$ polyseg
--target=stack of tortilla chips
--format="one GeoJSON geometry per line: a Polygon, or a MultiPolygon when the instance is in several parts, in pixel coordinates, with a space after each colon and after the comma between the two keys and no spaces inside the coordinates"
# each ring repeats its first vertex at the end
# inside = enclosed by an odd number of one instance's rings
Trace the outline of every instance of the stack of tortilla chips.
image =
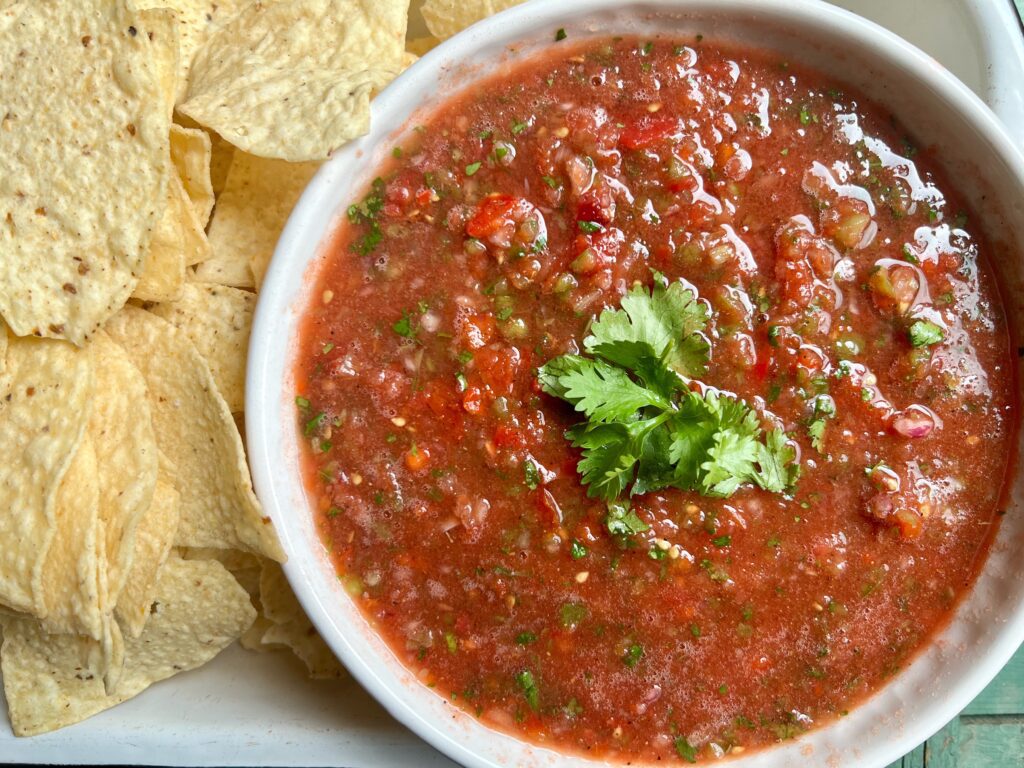
{"type": "MultiPolygon", "coordinates": [[[[254,494],[241,439],[246,350],[256,295],[282,227],[304,186],[333,149],[368,130],[371,98],[416,57],[406,50],[407,0],[0,0],[0,406],[0,665],[12,727],[21,736],[68,726],[138,694],[153,683],[204,664],[237,639],[251,649],[291,648],[317,677],[336,677],[342,670],[301,610],[281,572],[282,549],[254,494]]],[[[443,38],[512,2],[426,2],[421,9],[431,31],[443,38]]],[[[420,54],[438,42],[433,36],[409,43],[420,54]]]]}

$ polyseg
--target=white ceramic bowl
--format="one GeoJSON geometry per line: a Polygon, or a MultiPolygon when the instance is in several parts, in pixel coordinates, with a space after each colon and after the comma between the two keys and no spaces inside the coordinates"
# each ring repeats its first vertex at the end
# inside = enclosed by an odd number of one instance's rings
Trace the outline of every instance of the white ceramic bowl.
{"type": "MultiPolygon", "coordinates": [[[[1014,335],[1024,340],[1024,287],[1020,244],[1009,238],[1024,231],[1024,160],[989,109],[938,63],[881,27],[817,0],[576,0],[568,4],[535,0],[477,25],[430,52],[388,87],[374,102],[371,133],[339,150],[311,182],[284,230],[260,296],[250,345],[246,408],[249,451],[257,493],[275,522],[289,559],[284,570],[311,620],[355,677],[398,719],[439,750],[466,766],[593,766],[594,761],[560,755],[489,729],[418,682],[376,635],[340,584],[316,531],[299,472],[300,444],[294,409],[292,376],[298,324],[321,259],[321,249],[349,204],[360,196],[380,162],[418,111],[429,111],[474,77],[550,44],[555,29],[565,27],[573,41],[587,35],[677,33],[725,39],[778,51],[856,88],[893,112],[923,145],[935,145],[950,177],[973,204],[978,221],[989,235],[1014,335]]],[[[958,713],[995,676],[1024,638],[1024,519],[1021,515],[1024,479],[1017,473],[1011,503],[981,577],[947,629],[891,683],[840,721],[785,744],[734,759],[735,768],[771,768],[796,765],[881,767],[918,745],[958,713]]]]}

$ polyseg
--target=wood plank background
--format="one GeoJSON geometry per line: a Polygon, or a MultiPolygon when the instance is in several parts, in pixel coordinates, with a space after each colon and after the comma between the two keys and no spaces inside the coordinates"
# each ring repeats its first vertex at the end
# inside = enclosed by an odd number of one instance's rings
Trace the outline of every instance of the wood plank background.
{"type": "MultiPolygon", "coordinates": [[[[1024,768],[1024,648],[1022,648],[987,689],[953,720],[926,742],[888,768],[1024,768]]],[[[1024,19],[1024,0],[1015,0],[1019,12],[1024,19]]],[[[1024,75],[1019,87],[1024,90],[1024,75]]],[[[985,2],[998,2],[1001,0],[981,0],[985,2]]]]}
{"type": "Polygon", "coordinates": [[[1024,649],[1021,649],[988,688],[952,721],[930,739],[889,768],[1024,768],[1024,649]]]}

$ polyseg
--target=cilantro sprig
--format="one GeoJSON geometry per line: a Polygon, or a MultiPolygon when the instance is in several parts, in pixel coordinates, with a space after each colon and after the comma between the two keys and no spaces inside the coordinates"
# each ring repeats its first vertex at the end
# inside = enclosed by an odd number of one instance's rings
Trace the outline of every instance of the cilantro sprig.
{"type": "Polygon", "coordinates": [[[704,334],[708,321],[707,308],[688,287],[657,274],[654,288],[634,287],[621,302],[621,309],[603,311],[583,343],[586,355],[564,355],[547,362],[537,374],[544,391],[571,404],[587,420],[571,428],[565,436],[584,453],[577,468],[590,496],[613,502],[626,494],[637,495],[669,487],[695,491],[707,496],[728,497],[746,484],[781,493],[791,488],[800,473],[794,450],[783,431],[762,429],[757,414],[744,402],[693,381],[705,372],[711,348],[704,334]]]}

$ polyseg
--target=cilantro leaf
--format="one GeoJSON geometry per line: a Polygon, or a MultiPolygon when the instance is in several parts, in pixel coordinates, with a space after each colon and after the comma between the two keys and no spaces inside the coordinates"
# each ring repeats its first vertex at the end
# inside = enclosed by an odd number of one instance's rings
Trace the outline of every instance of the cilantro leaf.
{"type": "Polygon", "coordinates": [[[594,360],[574,355],[564,355],[549,362],[539,371],[539,380],[545,391],[573,404],[576,409],[595,422],[627,421],[635,411],[648,406],[654,406],[664,409],[671,407],[668,400],[651,390],[634,383],[623,369],[599,360],[594,360]]]}
{"type": "Polygon", "coordinates": [[[668,487],[673,484],[675,470],[670,459],[670,448],[672,441],[672,435],[668,422],[651,430],[646,436],[640,448],[636,477],[631,490],[631,495],[639,495],[668,487]]]}
{"type": "Polygon", "coordinates": [[[799,479],[801,468],[797,460],[796,451],[786,434],[779,429],[768,430],[758,455],[759,474],[754,478],[758,486],[767,491],[781,493],[791,488],[799,479]]]}
{"type": "Polygon", "coordinates": [[[648,531],[650,527],[639,518],[635,511],[627,505],[618,503],[609,503],[608,512],[605,519],[605,525],[608,531],[614,536],[629,536],[648,531]]]}
{"type": "Polygon", "coordinates": [[[409,339],[416,339],[416,327],[414,326],[411,313],[403,309],[402,318],[392,325],[392,330],[400,336],[409,339]]]}
{"type": "Polygon", "coordinates": [[[530,490],[536,490],[541,483],[540,474],[536,465],[532,459],[528,459],[523,463],[524,475],[524,482],[530,490]]]}
{"type": "Polygon", "coordinates": [[[635,436],[628,425],[621,423],[609,424],[580,425],[566,433],[576,447],[583,449],[583,456],[576,467],[587,487],[588,496],[613,500],[621,496],[635,477],[635,468],[640,452],[636,446],[635,436]]]}
{"type": "Polygon", "coordinates": [[[698,750],[693,746],[689,742],[685,737],[677,737],[674,741],[674,746],[679,757],[690,763],[697,763],[697,758],[698,750]]]}
{"type": "Polygon", "coordinates": [[[667,286],[656,284],[650,292],[642,286],[636,286],[621,300],[622,310],[605,310],[591,328],[591,335],[584,339],[584,347],[591,352],[612,361],[620,342],[639,342],[649,345],[654,357],[661,360],[669,367],[684,375],[695,376],[704,373],[709,351],[709,344],[702,334],[708,319],[706,306],[697,301],[695,292],[674,281],[667,286]]]}
{"type": "Polygon", "coordinates": [[[944,330],[936,324],[926,320],[917,320],[909,327],[909,335],[911,343],[914,347],[932,346],[940,343],[944,340],[945,336],[944,330]]]}
{"type": "Polygon", "coordinates": [[[516,675],[516,680],[530,708],[533,710],[539,709],[540,703],[540,697],[534,676],[531,671],[527,669],[522,671],[516,675]]]}
{"type": "Polygon", "coordinates": [[[754,429],[721,429],[715,433],[712,446],[707,453],[707,458],[701,465],[702,474],[698,489],[703,495],[714,497],[728,497],[737,491],[742,484],[756,480],[757,473],[755,465],[758,455],[760,427],[756,426],[757,418],[753,411],[748,411],[749,415],[755,423],[754,429]]]}
{"type": "Polygon", "coordinates": [[[630,370],[638,376],[646,386],[666,398],[670,398],[673,393],[684,388],[685,384],[678,372],[664,364],[649,343],[640,341],[622,341],[593,346],[592,353],[616,365],[630,370]]]}
{"type": "Polygon", "coordinates": [[[811,438],[811,444],[819,453],[822,452],[823,440],[826,428],[826,422],[824,418],[819,418],[810,422],[808,426],[808,432],[811,438]]]}

